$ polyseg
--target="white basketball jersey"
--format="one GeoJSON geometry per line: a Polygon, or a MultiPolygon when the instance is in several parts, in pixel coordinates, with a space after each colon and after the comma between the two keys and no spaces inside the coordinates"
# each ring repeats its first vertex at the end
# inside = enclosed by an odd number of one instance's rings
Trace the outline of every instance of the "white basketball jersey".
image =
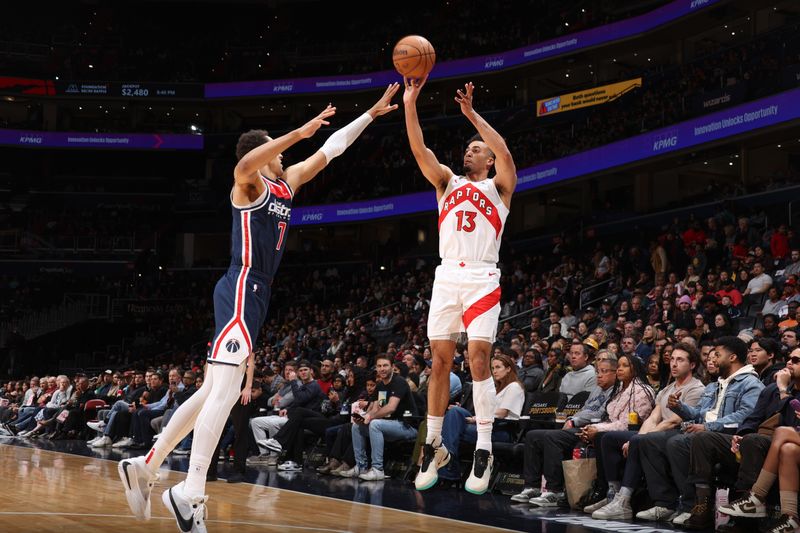
{"type": "Polygon", "coordinates": [[[438,203],[439,213],[440,255],[442,259],[465,261],[475,261],[497,263],[499,259],[499,252],[503,230],[509,210],[503,202],[492,178],[477,182],[473,182],[462,176],[452,176],[445,191],[438,203]]]}

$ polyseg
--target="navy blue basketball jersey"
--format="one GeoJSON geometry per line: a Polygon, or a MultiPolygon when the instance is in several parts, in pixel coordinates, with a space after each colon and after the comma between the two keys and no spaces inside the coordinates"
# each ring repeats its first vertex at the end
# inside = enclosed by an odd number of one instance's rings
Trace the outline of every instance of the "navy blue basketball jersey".
{"type": "Polygon", "coordinates": [[[286,244],[286,233],[289,225],[293,193],[287,183],[280,179],[274,181],[261,176],[266,186],[264,193],[254,203],[243,207],[232,204],[231,266],[250,268],[272,279],[278,269],[286,244]]]}

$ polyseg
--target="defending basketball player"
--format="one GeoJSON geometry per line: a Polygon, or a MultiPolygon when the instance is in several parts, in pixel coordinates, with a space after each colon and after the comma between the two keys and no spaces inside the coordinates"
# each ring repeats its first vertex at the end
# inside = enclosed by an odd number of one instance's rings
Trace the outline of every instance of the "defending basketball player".
{"type": "Polygon", "coordinates": [[[284,252],[293,196],[296,192],[346,149],[374,119],[398,108],[390,102],[400,87],[398,83],[389,86],[383,95],[367,112],[329,137],[320,149],[310,157],[283,170],[281,153],[301,140],[312,137],[337,111],[330,105],[316,117],[301,127],[277,139],[270,139],[264,130],[253,130],[242,135],[237,146],[238,163],[234,171],[234,182],[230,197],[233,218],[231,267],[218,282],[214,290],[215,334],[208,359],[208,370],[203,386],[177,410],[154,447],[144,456],[120,461],[118,468],[130,508],[137,518],[149,519],[151,512],[150,492],[158,476],[159,467],[170,452],[190,431],[194,431],[190,462],[186,480],[163,492],[162,501],[175,518],[181,531],[205,532],[206,501],[205,490],[206,471],[226,420],[235,402],[241,397],[244,404],[249,402],[254,370],[253,346],[266,316],[272,281],[284,252]],[[241,389],[246,366],[245,387],[241,389]]]}
{"type": "Polygon", "coordinates": [[[464,488],[471,493],[482,494],[487,490],[493,462],[491,436],[496,406],[495,386],[490,371],[490,351],[495,338],[500,308],[500,271],[496,268],[504,225],[509,212],[511,198],[517,182],[515,164],[504,140],[473,108],[473,83],[467,83],[463,92],[458,90],[455,99],[478,133],[469,143],[464,156],[463,176],[458,176],[447,166],[440,164],[433,152],[425,146],[416,108],[416,102],[427,76],[421,80],[405,80],[404,104],[407,131],[412,152],[423,174],[435,187],[438,202],[441,264],[436,270],[427,328],[433,356],[432,372],[429,382],[426,444],[423,448],[423,463],[414,483],[419,491],[431,488],[438,480],[438,469],[449,462],[450,456],[441,439],[442,424],[449,397],[449,375],[455,351],[455,342],[462,330],[467,332],[478,437],[472,469],[464,488]],[[496,176],[488,178],[493,167],[496,176]]]}

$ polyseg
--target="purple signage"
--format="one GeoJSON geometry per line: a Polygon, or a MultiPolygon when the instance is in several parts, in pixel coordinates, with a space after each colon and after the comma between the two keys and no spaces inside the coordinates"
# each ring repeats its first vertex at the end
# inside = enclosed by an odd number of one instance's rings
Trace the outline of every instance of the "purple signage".
{"type": "MultiPolygon", "coordinates": [[[[652,11],[638,16],[505,52],[495,54],[438,63],[431,74],[430,79],[446,78],[480,74],[510,68],[609,43],[621,39],[633,37],[715,4],[722,0],[676,0],[652,11]]],[[[379,72],[345,76],[205,84],[205,98],[219,98],[348,91],[383,87],[398,80],[399,76],[393,69],[379,72]]],[[[387,55],[387,65],[391,60],[387,55]]]]}
{"type": "Polygon", "coordinates": [[[0,145],[60,148],[126,149],[148,150],[152,149],[173,150],[203,150],[203,137],[199,135],[181,134],[122,134],[100,133],[62,132],[51,132],[16,130],[0,130],[0,145]]]}
{"type": "MultiPolygon", "coordinates": [[[[800,105],[796,104],[800,96],[800,89],[795,89],[769,97],[744,104],[645,134],[637,136],[518,171],[517,193],[523,191],[627,164],[788,121],[800,119],[800,105]]],[[[335,204],[293,208],[292,225],[323,224],[360,221],[436,210],[435,193],[430,191],[347,204],[335,204]]]]}

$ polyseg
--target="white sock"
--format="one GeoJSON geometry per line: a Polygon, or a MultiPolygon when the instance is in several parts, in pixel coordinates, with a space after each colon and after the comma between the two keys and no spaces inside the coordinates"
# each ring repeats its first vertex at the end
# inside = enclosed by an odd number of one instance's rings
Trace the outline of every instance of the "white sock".
{"type": "Polygon", "coordinates": [[[427,415],[426,436],[426,444],[431,444],[436,437],[441,436],[443,422],[444,416],[437,416],[427,415]]]}
{"type": "Polygon", "coordinates": [[[488,450],[491,454],[492,448],[492,444],[491,439],[494,416],[496,409],[496,391],[493,377],[485,380],[473,382],[473,402],[476,414],[477,434],[477,438],[476,449],[488,450]]]}
{"type": "Polygon", "coordinates": [[[200,457],[195,453],[191,454],[190,464],[184,486],[184,495],[190,498],[192,497],[203,496],[205,492],[206,476],[211,459],[211,457],[200,457]]]}
{"type": "Polygon", "coordinates": [[[619,490],[618,494],[622,497],[629,500],[632,495],[632,488],[622,486],[619,490]]]}

